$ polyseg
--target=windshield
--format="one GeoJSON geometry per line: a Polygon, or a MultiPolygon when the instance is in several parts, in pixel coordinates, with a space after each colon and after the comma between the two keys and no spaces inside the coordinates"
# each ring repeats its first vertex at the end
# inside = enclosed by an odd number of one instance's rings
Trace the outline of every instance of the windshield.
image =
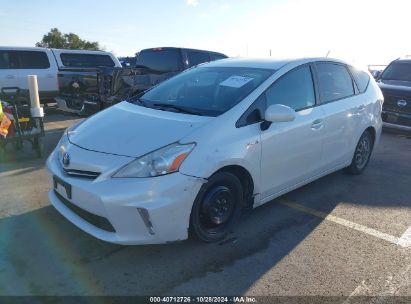
{"type": "Polygon", "coordinates": [[[411,83],[411,63],[404,63],[396,62],[398,63],[393,63],[388,66],[384,71],[380,78],[383,80],[391,80],[410,81],[411,83]]]}
{"type": "Polygon", "coordinates": [[[237,104],[255,89],[275,71],[268,69],[246,68],[220,67],[199,67],[187,71],[167,80],[144,94],[129,100],[132,102],[138,102],[149,107],[157,107],[162,110],[183,112],[198,115],[217,116],[227,111],[237,104]]]}

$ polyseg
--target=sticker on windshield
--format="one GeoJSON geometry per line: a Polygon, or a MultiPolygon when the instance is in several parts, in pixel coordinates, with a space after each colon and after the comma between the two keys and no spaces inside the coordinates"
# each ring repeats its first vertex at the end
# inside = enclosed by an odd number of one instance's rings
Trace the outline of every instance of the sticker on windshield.
{"type": "Polygon", "coordinates": [[[220,86],[226,86],[235,88],[239,88],[243,86],[254,79],[254,78],[249,77],[237,76],[232,76],[220,83],[220,86]]]}

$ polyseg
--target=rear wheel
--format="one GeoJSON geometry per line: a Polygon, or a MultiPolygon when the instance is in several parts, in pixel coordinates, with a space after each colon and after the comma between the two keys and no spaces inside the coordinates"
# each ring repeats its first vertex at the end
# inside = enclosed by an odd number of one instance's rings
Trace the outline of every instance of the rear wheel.
{"type": "Polygon", "coordinates": [[[228,172],[219,172],[212,176],[207,183],[203,185],[198,194],[193,206],[190,221],[190,231],[199,239],[206,242],[215,242],[224,239],[228,234],[240,216],[243,205],[243,191],[241,183],[237,177],[233,174],[228,172]]]}
{"type": "Polygon", "coordinates": [[[374,141],[370,131],[366,130],[362,135],[359,140],[356,147],[352,161],[349,167],[346,168],[349,173],[356,175],[360,174],[364,171],[368,164],[373,148],[374,141]]]}

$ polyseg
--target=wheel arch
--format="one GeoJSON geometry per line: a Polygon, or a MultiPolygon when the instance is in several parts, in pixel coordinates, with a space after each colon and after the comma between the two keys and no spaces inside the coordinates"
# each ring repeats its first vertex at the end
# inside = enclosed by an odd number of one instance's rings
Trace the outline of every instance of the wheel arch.
{"type": "Polygon", "coordinates": [[[245,208],[250,210],[253,206],[254,202],[254,196],[253,198],[254,191],[254,187],[255,187],[253,178],[251,174],[247,169],[242,166],[238,165],[227,165],[223,167],[222,167],[213,173],[210,177],[220,172],[227,172],[231,173],[237,177],[241,183],[242,186],[244,190],[245,208]]]}

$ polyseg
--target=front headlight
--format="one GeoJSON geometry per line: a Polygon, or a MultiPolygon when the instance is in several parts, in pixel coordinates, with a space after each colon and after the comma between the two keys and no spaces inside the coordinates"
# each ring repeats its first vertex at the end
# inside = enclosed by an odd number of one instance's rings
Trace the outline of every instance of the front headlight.
{"type": "Polygon", "coordinates": [[[136,159],[120,169],[120,170],[112,176],[116,178],[133,177],[139,178],[159,176],[178,171],[179,167],[195,146],[195,143],[187,144],[181,144],[175,143],[154,151],[136,159]]]}

